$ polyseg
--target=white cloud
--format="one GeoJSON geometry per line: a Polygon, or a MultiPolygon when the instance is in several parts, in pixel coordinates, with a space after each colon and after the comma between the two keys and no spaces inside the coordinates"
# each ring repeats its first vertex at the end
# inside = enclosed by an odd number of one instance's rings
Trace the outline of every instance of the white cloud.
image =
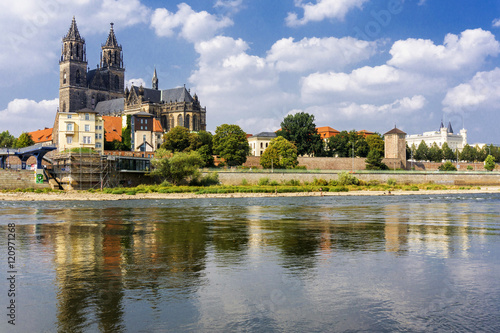
{"type": "Polygon", "coordinates": [[[496,19],[492,22],[493,27],[500,27],[500,18],[498,18],[496,19]]]}
{"type": "Polygon", "coordinates": [[[23,132],[28,132],[53,126],[54,121],[57,109],[59,105],[59,101],[57,98],[52,100],[43,100],[39,102],[27,99],[15,99],[9,103],[6,109],[0,111],[0,118],[2,121],[0,131],[8,130],[13,135],[18,136],[23,132]]]}
{"type": "Polygon", "coordinates": [[[140,78],[133,78],[126,81],[126,87],[130,89],[130,88],[132,85],[132,84],[137,87],[140,87],[141,85],[144,87],[146,87],[146,83],[144,79],[140,78]]]}
{"type": "Polygon", "coordinates": [[[447,112],[460,111],[458,110],[469,111],[491,111],[493,110],[498,111],[500,103],[500,68],[495,68],[494,70],[487,72],[478,72],[469,82],[461,84],[449,90],[443,101],[444,110],[447,112]]]}
{"type": "Polygon", "coordinates": [[[239,11],[243,8],[243,0],[217,0],[217,1],[214,6],[216,8],[223,8],[227,10],[232,13],[235,13],[239,11]]]}
{"type": "Polygon", "coordinates": [[[311,21],[315,22],[333,18],[343,20],[348,11],[354,8],[361,8],[364,3],[369,0],[317,0],[314,4],[309,2],[304,4],[302,0],[296,0],[296,7],[300,7],[304,10],[304,14],[303,18],[299,19],[297,13],[288,13],[286,20],[286,24],[289,26],[297,26],[304,25],[311,21]]]}
{"type": "Polygon", "coordinates": [[[389,115],[394,115],[409,114],[422,109],[427,103],[425,96],[417,95],[410,98],[406,97],[395,101],[391,103],[378,106],[379,105],[350,103],[344,103],[339,107],[339,111],[346,116],[350,118],[363,117],[368,117],[372,119],[377,119],[377,118],[389,115]]]}
{"type": "Polygon", "coordinates": [[[180,30],[179,35],[189,41],[194,43],[213,38],[217,32],[226,27],[233,25],[233,21],[227,17],[220,18],[205,11],[195,12],[188,4],[182,3],[178,5],[178,11],[173,13],[164,8],[156,9],[152,16],[151,23],[151,27],[154,28],[156,34],[161,37],[170,37],[174,35],[177,30],[180,30]]]}
{"type": "Polygon", "coordinates": [[[377,43],[362,41],[351,37],[337,38],[333,37],[325,38],[305,38],[297,42],[291,37],[281,39],[274,43],[267,55],[267,61],[275,63],[276,67],[279,71],[296,72],[327,69],[334,70],[339,70],[348,65],[369,59],[377,51],[377,43]]]}
{"type": "Polygon", "coordinates": [[[491,32],[480,29],[462,31],[460,36],[452,34],[448,34],[445,38],[443,45],[435,45],[431,40],[415,39],[410,39],[398,41],[394,43],[390,51],[392,58],[388,62],[388,64],[402,69],[423,72],[429,72],[441,73],[444,71],[457,71],[472,70],[479,67],[485,60],[489,56],[497,56],[500,52],[500,45],[491,32]]]}

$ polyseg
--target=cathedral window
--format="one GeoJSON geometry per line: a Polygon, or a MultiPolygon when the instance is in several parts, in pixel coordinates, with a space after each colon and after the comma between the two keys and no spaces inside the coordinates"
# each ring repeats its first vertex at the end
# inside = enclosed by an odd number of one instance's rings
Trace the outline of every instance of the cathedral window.
{"type": "Polygon", "coordinates": [[[177,120],[177,125],[180,126],[184,126],[183,122],[183,118],[182,115],[178,115],[177,120]]]}
{"type": "Polygon", "coordinates": [[[171,114],[170,119],[170,129],[174,128],[175,126],[174,122],[174,118],[171,114]]]}
{"type": "Polygon", "coordinates": [[[186,124],[186,126],[189,130],[190,128],[190,115],[186,115],[186,121],[185,119],[186,124]]]}
{"type": "Polygon", "coordinates": [[[195,131],[199,131],[198,120],[197,116],[195,115],[193,115],[193,130],[195,131]]]}
{"type": "Polygon", "coordinates": [[[81,75],[79,70],[77,70],[76,73],[76,84],[80,84],[81,79],[81,75]]]}
{"type": "Polygon", "coordinates": [[[63,73],[63,84],[66,84],[67,82],[67,75],[65,71],[63,73]]]}
{"type": "Polygon", "coordinates": [[[115,90],[118,90],[120,85],[120,81],[118,76],[116,74],[114,81],[115,79],[115,90]]]}

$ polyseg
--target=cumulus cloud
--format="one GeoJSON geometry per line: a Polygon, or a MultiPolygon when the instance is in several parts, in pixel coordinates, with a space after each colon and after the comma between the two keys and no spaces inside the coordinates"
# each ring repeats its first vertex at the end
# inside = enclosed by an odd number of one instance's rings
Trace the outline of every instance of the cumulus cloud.
{"type": "Polygon", "coordinates": [[[493,27],[500,27],[500,18],[498,18],[496,19],[492,22],[493,27]]]}
{"type": "Polygon", "coordinates": [[[297,42],[296,43],[292,37],[279,40],[272,46],[267,55],[267,61],[275,63],[278,71],[298,72],[314,70],[322,70],[327,68],[335,70],[339,70],[348,65],[357,63],[370,58],[377,51],[377,43],[361,41],[351,37],[337,38],[333,37],[325,38],[304,38],[297,42]]]}
{"type": "Polygon", "coordinates": [[[487,72],[478,72],[469,82],[461,84],[449,90],[446,95],[443,101],[444,111],[449,112],[462,110],[471,111],[479,110],[484,111],[498,110],[498,106],[500,103],[500,68],[495,68],[494,70],[487,72]]]}
{"type": "Polygon", "coordinates": [[[23,132],[28,132],[53,126],[54,121],[57,109],[59,105],[59,101],[57,98],[52,100],[43,100],[39,102],[27,99],[14,99],[13,101],[9,102],[6,109],[0,111],[0,117],[2,120],[2,127],[1,131],[8,130],[14,135],[18,136],[23,132]]]}
{"type": "Polygon", "coordinates": [[[243,6],[243,0],[217,0],[217,1],[214,6],[216,8],[222,8],[232,13],[235,13],[241,10],[243,6]]]}
{"type": "Polygon", "coordinates": [[[422,109],[426,104],[426,97],[417,94],[416,96],[399,99],[391,103],[382,105],[363,104],[351,103],[344,103],[339,107],[339,111],[350,118],[360,117],[361,116],[375,119],[382,116],[393,115],[409,114],[422,109]]]}
{"type": "Polygon", "coordinates": [[[453,34],[448,34],[445,38],[443,45],[435,45],[431,40],[417,39],[410,39],[398,41],[394,43],[390,51],[392,57],[387,64],[407,70],[431,72],[441,73],[446,72],[467,70],[477,68],[483,63],[488,56],[497,56],[500,52],[500,45],[491,32],[480,29],[462,31],[460,36],[453,34]]]}
{"type": "Polygon", "coordinates": [[[299,26],[304,25],[310,22],[315,22],[333,18],[343,20],[347,12],[354,8],[361,8],[364,3],[369,0],[317,0],[314,4],[309,2],[304,4],[302,0],[296,0],[295,3],[296,7],[302,8],[304,12],[303,18],[299,19],[297,13],[288,13],[286,20],[286,24],[289,26],[299,26]]]}
{"type": "Polygon", "coordinates": [[[188,4],[182,3],[178,5],[178,11],[175,13],[171,12],[164,8],[155,9],[151,19],[151,26],[159,37],[171,37],[179,30],[179,35],[189,41],[194,43],[205,40],[211,39],[217,32],[226,27],[233,25],[233,21],[227,17],[218,17],[205,11],[195,12],[188,4]]]}
{"type": "Polygon", "coordinates": [[[130,89],[131,86],[133,85],[137,87],[144,86],[142,87],[146,87],[146,83],[144,79],[140,78],[133,78],[126,81],[126,87],[130,89]]]}

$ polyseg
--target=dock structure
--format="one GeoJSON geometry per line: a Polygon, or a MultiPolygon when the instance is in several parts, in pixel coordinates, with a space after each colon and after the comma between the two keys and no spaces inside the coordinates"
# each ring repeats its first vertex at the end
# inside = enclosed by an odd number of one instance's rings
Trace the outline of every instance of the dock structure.
{"type": "Polygon", "coordinates": [[[0,148],[0,168],[4,169],[8,167],[8,161],[9,157],[18,157],[21,161],[21,169],[26,169],[26,161],[33,155],[36,159],[38,169],[43,169],[42,162],[45,155],[50,152],[57,149],[55,145],[44,145],[41,143],[27,147],[23,148],[0,148]]]}

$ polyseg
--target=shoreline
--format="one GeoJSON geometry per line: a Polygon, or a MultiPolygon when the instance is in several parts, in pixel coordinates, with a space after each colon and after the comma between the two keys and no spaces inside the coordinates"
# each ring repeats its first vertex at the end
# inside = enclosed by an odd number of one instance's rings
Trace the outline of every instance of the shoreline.
{"type": "Polygon", "coordinates": [[[350,196],[396,196],[419,195],[469,194],[489,194],[500,193],[500,186],[490,186],[479,189],[461,190],[429,190],[409,191],[397,190],[389,194],[385,191],[368,191],[330,192],[306,192],[284,193],[239,193],[217,194],[174,193],[138,193],[135,195],[96,193],[72,191],[57,193],[8,192],[6,193],[0,193],[0,201],[109,201],[132,200],[149,200],[153,199],[158,200],[191,199],[216,198],[238,198],[293,197],[350,196]]]}

